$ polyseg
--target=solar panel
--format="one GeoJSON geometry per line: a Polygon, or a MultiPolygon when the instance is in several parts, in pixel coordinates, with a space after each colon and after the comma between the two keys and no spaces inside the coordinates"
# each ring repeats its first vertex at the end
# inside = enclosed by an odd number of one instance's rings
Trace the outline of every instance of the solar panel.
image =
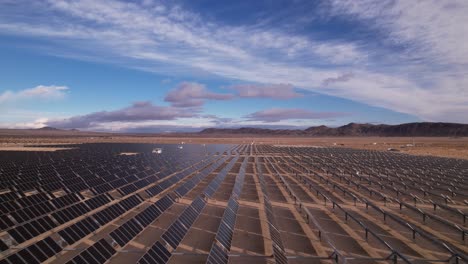
{"type": "Polygon", "coordinates": [[[231,242],[233,231],[231,228],[222,222],[221,225],[220,225],[216,235],[216,240],[220,242],[225,248],[229,250],[231,245],[231,242]]]}
{"type": "Polygon", "coordinates": [[[108,203],[112,200],[112,197],[106,194],[102,194],[85,201],[85,204],[93,210],[108,203]]]}
{"type": "Polygon", "coordinates": [[[102,256],[99,252],[95,247],[91,247],[87,250],[88,252],[88,253],[94,257],[99,263],[103,263],[107,260],[106,259],[103,255],[102,256]]]}
{"type": "Polygon", "coordinates": [[[49,258],[45,253],[41,251],[37,245],[34,244],[30,246],[29,245],[28,249],[35,258],[40,262],[42,262],[48,259],[49,258]]]}
{"type": "Polygon", "coordinates": [[[9,263],[28,263],[24,260],[21,259],[19,255],[15,254],[11,255],[7,258],[7,259],[9,263]]]}
{"type": "Polygon", "coordinates": [[[273,249],[274,253],[275,262],[279,264],[284,264],[288,263],[288,260],[284,253],[284,251],[275,245],[273,245],[273,249]]]}
{"type": "Polygon", "coordinates": [[[44,240],[40,241],[39,240],[36,244],[41,250],[43,252],[49,257],[54,255],[55,253],[53,249],[47,245],[48,244],[44,242],[44,240]]]}
{"type": "Polygon", "coordinates": [[[2,241],[4,240],[0,240],[0,252],[7,250],[9,247],[2,241]]]}
{"type": "Polygon", "coordinates": [[[135,219],[131,219],[117,229],[110,233],[110,236],[116,240],[118,244],[122,247],[135,237],[143,228],[139,225],[135,219]]]}
{"type": "Polygon", "coordinates": [[[161,211],[164,211],[170,207],[174,202],[168,195],[165,195],[165,196],[158,200],[155,204],[161,211]]]}
{"type": "Polygon", "coordinates": [[[163,239],[167,242],[175,249],[185,235],[188,229],[179,220],[176,220],[162,236],[163,239]]]}
{"type": "Polygon", "coordinates": [[[271,238],[281,249],[284,249],[281,238],[279,231],[272,225],[270,223],[269,227],[271,238]]]}
{"type": "Polygon", "coordinates": [[[228,263],[229,257],[226,251],[215,243],[214,243],[209,253],[206,263],[209,264],[215,264],[228,263]]]}
{"type": "Polygon", "coordinates": [[[187,227],[190,227],[198,216],[198,214],[193,207],[189,206],[184,211],[180,216],[178,219],[187,227]]]}
{"type": "Polygon", "coordinates": [[[148,252],[149,256],[150,254],[152,258],[158,262],[156,263],[166,263],[169,259],[171,257],[171,253],[167,250],[167,248],[162,245],[158,240],[150,249],[148,252]]]}
{"type": "Polygon", "coordinates": [[[163,187],[162,189],[159,185],[156,185],[152,187],[146,190],[146,191],[150,196],[154,196],[158,194],[163,191],[163,187]]]}
{"type": "MultiPolygon", "coordinates": [[[[7,215],[3,215],[1,216],[0,217],[0,227],[2,230],[6,229],[15,225],[12,220],[9,219],[7,215]]],[[[0,210],[2,212],[6,212],[2,210],[3,209],[1,207],[0,210]]]]}
{"type": "Polygon", "coordinates": [[[83,251],[77,256],[75,256],[71,261],[67,262],[71,264],[85,263],[94,264],[94,263],[98,264],[106,262],[116,251],[103,239],[101,239],[93,245],[83,251]]]}
{"type": "Polygon", "coordinates": [[[191,205],[197,212],[201,212],[201,211],[204,207],[206,205],[206,201],[204,200],[199,196],[191,203],[191,205]]]}
{"type": "Polygon", "coordinates": [[[61,251],[62,251],[62,249],[52,238],[48,237],[43,240],[48,247],[51,248],[54,253],[55,254],[61,251]]]}
{"type": "Polygon", "coordinates": [[[21,257],[21,258],[29,263],[40,263],[37,259],[33,257],[33,256],[29,251],[28,249],[24,249],[15,254],[21,257]]]}
{"type": "MultiPolygon", "coordinates": [[[[89,251],[85,250],[86,251],[81,252],[79,256],[80,256],[89,264],[95,264],[104,263],[100,261],[95,257],[96,256],[91,255],[89,251]]],[[[74,262],[78,264],[77,260],[76,262],[75,260],[74,262]]]]}
{"type": "Polygon", "coordinates": [[[94,222],[91,218],[86,218],[58,232],[61,237],[65,239],[65,240],[68,244],[72,244],[99,228],[99,225],[94,222]]]}
{"type": "Polygon", "coordinates": [[[115,249],[110,246],[106,241],[106,243],[100,242],[95,244],[95,248],[106,258],[104,259],[109,259],[114,253],[115,255],[115,249]]]}

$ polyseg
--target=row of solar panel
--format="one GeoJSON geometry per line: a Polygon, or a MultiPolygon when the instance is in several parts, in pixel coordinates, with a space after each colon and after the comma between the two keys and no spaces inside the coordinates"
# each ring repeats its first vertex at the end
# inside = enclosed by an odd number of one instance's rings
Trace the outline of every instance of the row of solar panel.
{"type": "MultiPolygon", "coordinates": [[[[170,195],[166,195],[155,203],[147,208],[125,223],[117,229],[111,232],[110,236],[122,247],[124,246],[131,240],[148,225],[156,219],[161,213],[169,208],[174,202],[170,195]]],[[[196,202],[194,206],[196,206],[196,202]]]]}
{"type": "Polygon", "coordinates": [[[0,260],[0,264],[23,264],[29,263],[33,264],[40,263],[44,261],[53,256],[63,250],[52,238],[48,237],[35,243],[21,250],[16,253],[11,255],[4,259],[0,260]]]}
{"type": "MultiPolygon", "coordinates": [[[[27,201],[30,202],[25,204],[31,204],[31,199],[42,200],[42,203],[38,203],[34,206],[30,206],[22,209],[17,210],[11,213],[11,214],[19,224],[28,221],[32,219],[51,212],[59,208],[58,206],[65,206],[79,201],[80,198],[84,198],[79,194],[69,194],[65,196],[56,198],[51,200],[52,204],[48,201],[43,201],[48,199],[42,193],[42,196],[36,196],[36,195],[24,197],[29,199],[27,201]],[[28,197],[35,197],[31,198],[28,197]]],[[[54,213],[54,217],[62,224],[75,217],[89,210],[85,206],[76,204],[72,207],[64,209],[61,211],[54,213]],[[74,212],[78,211],[78,214],[74,213],[74,212]]],[[[1,229],[5,229],[14,225],[14,223],[8,219],[2,218],[6,221],[0,221],[1,229]]],[[[88,200],[85,204],[93,205],[94,200],[88,200]]],[[[16,201],[12,201],[14,205],[16,201]]],[[[91,209],[94,209],[93,206],[91,206],[91,209]]],[[[20,201],[23,199],[17,199],[20,201]]],[[[100,203],[101,206],[104,203],[100,203]]]]}
{"type": "MultiPolygon", "coordinates": [[[[273,248],[274,256],[276,263],[283,264],[288,263],[287,257],[286,257],[280,233],[276,223],[275,217],[273,213],[273,209],[269,198],[261,166],[256,157],[257,172],[259,180],[263,194],[264,200],[264,206],[268,224],[269,228],[270,236],[273,242],[272,244],[273,248]]],[[[270,163],[273,170],[277,172],[277,168],[270,163]]],[[[264,158],[269,161],[268,157],[264,158]]]]}
{"type": "MultiPolygon", "coordinates": [[[[38,235],[48,231],[56,227],[57,225],[50,217],[46,215],[19,226],[16,227],[7,231],[18,243],[24,242],[38,235]]],[[[109,195],[104,195],[97,197],[93,197],[92,199],[85,201],[85,204],[78,204],[61,211],[59,211],[53,214],[54,218],[61,224],[67,222],[67,219],[70,220],[82,215],[86,212],[90,211],[94,208],[96,208],[105,203],[111,199],[109,195]]]]}
{"type": "Polygon", "coordinates": [[[209,184],[204,190],[203,192],[207,197],[211,197],[216,191],[224,180],[228,173],[232,168],[239,158],[239,156],[235,156],[228,164],[228,165],[223,168],[218,174],[209,184]]]}
{"type": "Polygon", "coordinates": [[[66,264],[101,264],[106,262],[116,251],[106,240],[102,239],[97,242],[83,251],[78,255],[66,264]]]}
{"type": "Polygon", "coordinates": [[[238,174],[233,188],[232,195],[236,197],[236,199],[240,196],[243,186],[245,176],[246,166],[247,168],[248,157],[245,157],[243,162],[241,166],[238,174]]]}
{"type": "Polygon", "coordinates": [[[45,216],[35,220],[9,230],[8,229],[8,234],[12,237],[19,243],[21,243],[50,230],[56,227],[57,225],[49,216],[45,216]]]}
{"type": "Polygon", "coordinates": [[[225,157],[219,160],[211,166],[207,168],[202,171],[185,183],[176,189],[175,192],[176,193],[181,197],[182,197],[186,194],[194,187],[203,179],[206,177],[227,160],[228,157],[225,157]]]}
{"type": "Polygon", "coordinates": [[[34,194],[29,196],[25,196],[14,200],[9,200],[4,202],[0,204],[1,214],[7,214],[11,212],[14,212],[21,209],[22,208],[26,208],[39,204],[44,203],[44,201],[47,201],[51,198],[47,197],[50,195],[52,197],[54,196],[51,194],[41,193],[37,193],[39,194],[34,194]]]}
{"type": "Polygon", "coordinates": [[[206,201],[199,197],[197,197],[191,204],[189,207],[187,207],[174,223],[169,227],[167,231],[163,233],[162,238],[170,245],[175,249],[183,238],[193,223],[199,215],[206,204],[206,201]]]}
{"type": "MultiPolygon", "coordinates": [[[[183,211],[183,212],[176,220],[167,230],[161,237],[168,244],[175,250],[184,237],[203,209],[206,205],[206,201],[199,196],[183,211]]],[[[166,263],[171,255],[168,255],[168,258],[155,258],[154,253],[149,251],[141,258],[138,263],[166,263]]],[[[218,177],[211,181],[210,185],[214,188],[214,192],[219,186],[219,184],[211,184],[221,178],[223,179],[238,159],[238,155],[237,157],[233,158],[229,164],[218,173],[220,174],[224,174],[224,176],[218,177]]],[[[228,157],[227,157],[214,164],[213,167],[206,171],[205,178],[212,171],[226,161],[228,157]]],[[[157,245],[164,248],[168,252],[166,248],[158,241],[153,247],[157,245]]]]}
{"type": "Polygon", "coordinates": [[[146,193],[151,196],[154,196],[158,194],[169,187],[170,186],[184,178],[199,169],[205,166],[215,158],[211,157],[203,162],[201,162],[198,164],[189,169],[183,170],[185,171],[180,172],[173,176],[152,187],[147,189],[146,193]]]}
{"type": "MultiPolygon", "coordinates": [[[[167,195],[137,215],[136,214],[135,218],[128,221],[110,234],[113,239],[122,247],[124,246],[131,240],[144,228],[156,219],[163,212],[171,206],[174,201],[169,197],[171,196],[167,195]],[[134,228],[132,229],[138,232],[132,232],[128,230],[127,224],[133,226],[134,226],[137,221],[141,228],[134,228]]],[[[201,210],[202,202],[204,202],[200,199],[196,199],[192,205],[196,210],[201,210]]],[[[187,176],[193,171],[192,169],[175,176],[178,178],[182,177],[187,176]]],[[[205,163],[196,165],[200,167],[205,166],[205,163]]],[[[216,168],[212,168],[213,171],[216,168]]]]}
{"type": "Polygon", "coordinates": [[[223,245],[226,250],[230,250],[232,237],[233,235],[236,220],[236,216],[238,209],[239,205],[234,198],[229,198],[228,205],[225,210],[223,215],[222,220],[217,232],[215,239],[223,245]]]}
{"type": "Polygon", "coordinates": [[[163,245],[158,241],[157,241],[139,261],[138,263],[145,264],[163,264],[167,262],[171,256],[171,254],[169,250],[163,245]]]}
{"type": "Polygon", "coordinates": [[[206,262],[207,264],[211,264],[228,263],[229,256],[226,250],[218,245],[219,244],[214,243],[211,249],[208,257],[206,262]]]}
{"type": "Polygon", "coordinates": [[[248,159],[249,158],[245,157],[243,162],[236,178],[235,182],[230,199],[228,200],[228,204],[224,212],[219,226],[212,246],[207,259],[207,263],[228,263],[229,257],[227,253],[230,249],[233,234],[235,225],[237,212],[239,207],[237,200],[242,190],[245,176],[245,171],[248,159]],[[219,242],[222,246],[222,248],[216,243],[219,242]]]}
{"type": "Polygon", "coordinates": [[[11,200],[15,200],[25,195],[21,192],[6,192],[8,193],[4,193],[0,194],[0,204],[4,202],[11,201],[11,200]]]}
{"type": "MultiPolygon", "coordinates": [[[[168,244],[175,250],[179,244],[203,209],[206,205],[206,201],[199,196],[195,199],[194,199],[190,206],[186,208],[183,212],[167,230],[163,233],[162,237],[164,241],[168,244]]],[[[158,240],[149,251],[140,259],[138,263],[166,263],[171,255],[170,251],[165,248],[158,240]],[[162,250],[166,253],[161,256],[159,252],[152,249],[154,249],[162,250]]],[[[227,158],[227,156],[220,161],[217,162],[207,169],[207,175],[221,165],[227,158]]]]}
{"type": "MultiPolygon", "coordinates": [[[[44,216],[23,225],[7,231],[18,243],[21,243],[28,240],[57,226],[48,216],[44,216]]],[[[84,202],[84,204],[80,203],[52,214],[57,221],[61,224],[63,224],[92,210],[110,201],[111,198],[108,194],[104,195],[98,196],[84,202]]],[[[115,217],[125,212],[119,206],[120,203],[126,207],[125,204],[129,198],[120,202],[110,209],[108,208],[109,213],[104,212],[102,217],[96,216],[103,224],[105,218],[109,215],[114,216],[114,212],[119,214],[115,217]]],[[[71,237],[80,238],[82,237],[72,235],[68,237],[70,242],[72,241],[71,237]]],[[[127,203],[136,203],[135,198],[127,203]]],[[[116,218],[107,218],[109,221],[116,218]]]]}
{"type": "Polygon", "coordinates": [[[139,233],[146,227],[151,223],[173,204],[174,200],[168,195],[166,195],[155,203],[148,207],[133,218],[128,221],[115,230],[110,233],[110,235],[122,248],[139,233]]]}
{"type": "MultiPolygon", "coordinates": [[[[86,205],[82,204],[73,206],[63,209],[67,211],[62,212],[62,211],[55,212],[54,218],[59,222],[63,222],[63,223],[67,222],[66,220],[78,217],[78,216],[88,212],[88,208],[92,210],[98,207],[102,204],[109,202],[107,201],[104,203],[100,203],[99,200],[97,202],[94,198],[98,198],[96,197],[89,200],[85,201],[86,205]]],[[[62,234],[67,243],[72,243],[75,241],[79,240],[82,236],[87,234],[91,230],[96,228],[96,226],[89,228],[90,227],[84,228],[86,225],[84,224],[79,228],[80,224],[75,224],[77,225],[72,225],[76,228],[72,228],[71,231],[65,232],[67,233],[62,232],[62,234]],[[82,231],[86,229],[89,230],[82,231]],[[65,238],[68,235],[66,239],[65,238]]],[[[102,224],[107,221],[105,218],[108,213],[112,215],[111,211],[116,211],[111,209],[109,212],[101,214],[95,214],[96,220],[102,224]]],[[[91,222],[85,222],[89,220],[84,219],[82,223],[87,223],[87,225],[92,225],[97,223],[91,222]]],[[[66,204],[66,201],[64,197],[60,202],[63,206],[64,200],[66,204]]],[[[117,207],[114,207],[118,212],[120,214],[124,212],[117,209],[117,207]]],[[[28,228],[25,233],[33,233],[28,228]]],[[[141,201],[141,197],[138,202],[138,205],[141,201]]],[[[38,225],[42,228],[44,226],[38,225]]],[[[9,219],[8,217],[3,219],[9,219]]],[[[41,219],[37,221],[42,221],[41,219]]],[[[103,196],[106,197],[108,196],[103,196]]],[[[63,197],[58,197],[61,198],[63,197]]],[[[29,224],[31,223],[26,223],[29,224]]],[[[20,240],[22,239],[17,239],[20,240]]]]}
{"type": "Polygon", "coordinates": [[[88,217],[58,232],[61,237],[70,245],[73,244],[82,238],[96,230],[101,226],[91,218],[89,217],[88,217]]]}
{"type": "MultiPolygon", "coordinates": [[[[151,206],[147,208],[143,211],[114,231],[110,234],[113,239],[117,241],[120,246],[123,246],[140,232],[145,227],[153,221],[160,213],[168,208],[173,204],[174,200],[168,194],[151,206]]],[[[103,223],[116,215],[124,212],[116,204],[109,207],[98,213],[94,216],[100,224],[105,224],[103,223]],[[103,216],[110,217],[104,219],[103,216]],[[106,213],[100,213],[104,211],[106,213]]],[[[138,195],[134,195],[118,203],[124,203],[129,200],[130,205],[127,206],[123,205],[124,209],[129,210],[131,206],[135,206],[140,203],[141,197],[138,195]],[[139,198],[137,199],[131,199],[133,198],[139,198]]],[[[70,242],[74,241],[69,238],[70,242]]]]}
{"type": "Polygon", "coordinates": [[[191,174],[193,172],[189,169],[182,172],[176,174],[166,179],[159,183],[159,184],[147,189],[146,193],[151,196],[155,196],[163,191],[177,182],[181,179],[191,174]]]}
{"type": "MultiPolygon", "coordinates": [[[[77,184],[81,185],[80,188],[79,188],[75,191],[79,191],[86,188],[85,184],[86,185],[87,184],[79,183],[77,184]]],[[[75,185],[71,184],[74,182],[66,182],[66,186],[70,187],[71,188],[75,185]]],[[[37,182],[37,178],[36,176],[35,182],[37,182]]],[[[84,176],[80,176],[83,178],[84,178],[84,176]]],[[[90,173],[89,170],[88,173],[90,173]]],[[[37,177],[37,174],[36,175],[37,177]]]]}
{"type": "Polygon", "coordinates": [[[93,215],[93,217],[100,223],[98,224],[104,225],[115,219],[130,209],[135,207],[143,201],[143,199],[137,194],[135,194],[123,200],[104,209],[100,211],[93,215]]]}
{"type": "MultiPolygon", "coordinates": [[[[107,163],[109,167],[112,164],[122,164],[122,157],[115,163],[107,161],[104,157],[104,162],[100,163],[93,159],[85,160],[75,164],[75,168],[65,167],[61,168],[60,170],[48,173],[48,176],[45,178],[35,170],[25,170],[23,174],[19,172],[12,173],[14,180],[9,180],[7,176],[2,174],[6,181],[1,183],[3,187],[9,188],[13,186],[17,189],[22,190],[27,190],[43,188],[48,191],[56,190],[56,188],[48,188],[47,185],[52,184],[56,187],[65,189],[69,188],[75,191],[79,191],[86,187],[86,185],[82,183],[90,181],[89,186],[94,186],[96,180],[99,180],[96,175],[96,172],[104,176],[109,175],[109,172],[97,166],[93,166],[89,165],[98,163],[100,167],[103,163],[107,163]],[[88,165],[88,169],[83,169],[83,163],[88,165]]],[[[139,171],[131,172],[131,171],[125,175],[135,175],[140,176],[144,171],[139,171]]],[[[142,165],[138,168],[143,170],[147,167],[142,165]]],[[[156,166],[156,170],[160,172],[160,166],[156,166]]],[[[131,166],[122,166],[121,168],[129,167],[131,166]]]]}

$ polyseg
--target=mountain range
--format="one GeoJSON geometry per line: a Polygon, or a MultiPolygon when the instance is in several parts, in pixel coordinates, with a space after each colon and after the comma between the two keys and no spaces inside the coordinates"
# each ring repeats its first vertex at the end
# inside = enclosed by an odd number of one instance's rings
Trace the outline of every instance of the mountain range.
{"type": "Polygon", "coordinates": [[[237,128],[210,128],[200,131],[199,134],[207,135],[234,134],[265,135],[311,136],[365,136],[410,137],[414,136],[427,137],[464,137],[468,136],[468,124],[448,123],[422,122],[417,123],[410,123],[395,125],[377,124],[368,124],[350,123],[346,125],[338,127],[315,126],[304,129],[271,129],[247,127],[237,128]]]}
{"type": "Polygon", "coordinates": [[[276,129],[253,127],[227,128],[207,128],[197,132],[151,133],[126,133],[81,131],[76,129],[64,130],[52,127],[45,127],[37,129],[0,129],[0,136],[52,136],[56,137],[67,136],[154,136],[164,136],[168,137],[175,136],[199,137],[232,135],[243,136],[296,136],[325,137],[329,136],[336,137],[364,137],[368,136],[387,137],[468,137],[468,124],[448,123],[421,122],[417,123],[409,123],[396,125],[376,124],[367,124],[351,123],[338,127],[314,126],[304,129],[276,129]]]}

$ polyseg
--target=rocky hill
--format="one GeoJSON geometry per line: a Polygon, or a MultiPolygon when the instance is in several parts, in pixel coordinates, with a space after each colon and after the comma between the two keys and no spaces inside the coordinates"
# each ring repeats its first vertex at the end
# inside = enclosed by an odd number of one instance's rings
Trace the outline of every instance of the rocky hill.
{"type": "Polygon", "coordinates": [[[468,124],[446,123],[420,122],[422,123],[410,123],[395,125],[389,125],[381,124],[377,125],[371,124],[366,124],[350,123],[346,125],[334,128],[325,126],[318,126],[312,127],[302,130],[275,129],[253,128],[248,127],[236,128],[228,128],[224,129],[212,128],[205,129],[198,133],[205,135],[208,134],[238,134],[261,135],[276,135],[295,136],[299,135],[306,136],[375,136],[406,137],[419,136],[426,137],[464,137],[468,136],[468,124]]]}

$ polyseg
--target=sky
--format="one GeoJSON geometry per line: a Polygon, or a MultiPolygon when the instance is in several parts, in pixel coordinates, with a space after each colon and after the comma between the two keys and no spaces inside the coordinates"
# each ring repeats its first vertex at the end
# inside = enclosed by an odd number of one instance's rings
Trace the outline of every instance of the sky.
{"type": "Polygon", "coordinates": [[[0,0],[0,128],[37,128],[48,126],[64,129],[123,132],[156,132],[197,131],[209,127],[303,128],[320,125],[336,127],[352,122],[394,124],[423,121],[468,123],[468,1],[407,0],[328,0],[318,1],[286,0],[228,1],[206,0],[191,1],[141,0],[128,1],[116,0],[37,0],[0,0]]]}

